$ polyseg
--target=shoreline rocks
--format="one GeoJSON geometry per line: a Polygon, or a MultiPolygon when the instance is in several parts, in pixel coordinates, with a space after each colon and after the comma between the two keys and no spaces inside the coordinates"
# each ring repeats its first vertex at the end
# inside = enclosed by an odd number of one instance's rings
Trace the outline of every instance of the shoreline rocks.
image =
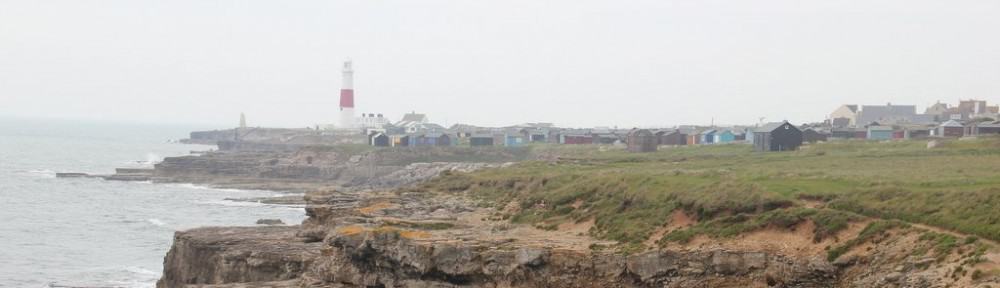
{"type": "Polygon", "coordinates": [[[217,284],[280,281],[297,279],[304,273],[320,253],[321,243],[307,243],[295,236],[298,226],[270,226],[266,227],[217,227],[199,228],[175,233],[173,245],[164,260],[164,273],[156,287],[184,287],[189,284],[217,284]]]}
{"type": "Polygon", "coordinates": [[[284,225],[285,223],[280,219],[258,219],[255,224],[262,225],[284,225]]]}
{"type": "Polygon", "coordinates": [[[476,206],[475,202],[461,197],[414,192],[403,193],[318,191],[307,194],[309,218],[302,225],[247,228],[203,228],[177,233],[174,246],[165,261],[164,277],[159,287],[273,287],[369,287],[737,287],[774,284],[783,287],[827,287],[838,275],[838,269],[821,258],[793,258],[757,251],[740,251],[720,249],[700,250],[657,250],[625,255],[612,250],[598,251],[590,249],[592,243],[607,245],[587,236],[562,234],[558,231],[542,231],[529,226],[482,220],[493,210],[476,206]],[[451,215],[446,220],[438,217],[442,212],[451,215]],[[495,229],[497,225],[510,226],[502,231],[495,229]]]}

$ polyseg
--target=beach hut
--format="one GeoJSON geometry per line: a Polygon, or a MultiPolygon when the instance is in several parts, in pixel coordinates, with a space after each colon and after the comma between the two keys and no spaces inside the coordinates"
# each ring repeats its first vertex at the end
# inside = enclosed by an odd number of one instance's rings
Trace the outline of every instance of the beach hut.
{"type": "Polygon", "coordinates": [[[493,135],[489,134],[474,134],[469,137],[469,142],[470,146],[476,147],[487,146],[495,146],[493,135]]]}
{"type": "Polygon", "coordinates": [[[633,129],[627,133],[626,138],[627,151],[636,153],[645,152],[653,152],[657,150],[658,139],[652,132],[646,129],[633,129]]]}
{"type": "Polygon", "coordinates": [[[766,124],[755,130],[753,138],[755,151],[786,151],[797,150],[803,141],[802,131],[786,121],[784,122],[777,122],[766,124]]]}
{"type": "Polygon", "coordinates": [[[965,128],[961,123],[955,120],[949,120],[939,125],[938,130],[938,135],[945,137],[960,137],[964,136],[965,128]]]}
{"type": "Polygon", "coordinates": [[[811,143],[824,142],[828,140],[828,136],[825,134],[820,132],[815,129],[811,128],[807,128],[802,130],[803,137],[803,141],[806,142],[811,143]]]}
{"type": "Polygon", "coordinates": [[[735,134],[730,130],[723,130],[715,133],[713,143],[719,144],[730,143],[734,141],[735,141],[735,134]]]}
{"type": "Polygon", "coordinates": [[[683,133],[679,130],[670,130],[668,131],[661,131],[659,137],[659,145],[687,145],[687,135],[683,133]]]}
{"type": "Polygon", "coordinates": [[[884,126],[877,125],[873,126],[869,126],[867,131],[867,139],[872,140],[889,140],[893,139],[893,128],[890,126],[884,126]]]}
{"type": "Polygon", "coordinates": [[[511,147],[515,147],[524,145],[526,142],[524,137],[520,135],[513,135],[507,134],[509,135],[505,135],[505,146],[511,147]]]}
{"type": "Polygon", "coordinates": [[[702,131],[699,135],[700,139],[699,143],[702,144],[711,144],[715,143],[715,138],[714,138],[717,131],[713,129],[709,129],[709,130],[702,131]]]}
{"type": "Polygon", "coordinates": [[[389,147],[391,143],[390,141],[390,137],[388,136],[384,133],[378,132],[380,133],[375,133],[371,135],[369,139],[369,143],[371,146],[380,147],[389,147]]]}

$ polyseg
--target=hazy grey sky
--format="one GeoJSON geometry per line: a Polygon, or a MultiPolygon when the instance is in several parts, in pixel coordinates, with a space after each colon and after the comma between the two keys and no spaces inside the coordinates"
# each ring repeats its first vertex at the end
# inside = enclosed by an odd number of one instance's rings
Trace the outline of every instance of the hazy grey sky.
{"type": "Polygon", "coordinates": [[[762,116],[769,120],[818,121],[842,103],[881,104],[887,102],[925,106],[938,100],[952,102],[964,97],[1000,102],[1000,1],[883,0],[759,1],[666,0],[644,1],[476,1],[359,0],[355,1],[160,1],[0,0],[0,115],[37,116],[147,122],[187,122],[235,125],[242,111],[253,126],[300,126],[336,122],[341,61],[354,59],[357,112],[382,112],[394,119],[411,110],[427,113],[433,122],[503,125],[525,122],[552,122],[567,126],[617,125],[622,127],[683,124],[752,123],[762,116]]]}

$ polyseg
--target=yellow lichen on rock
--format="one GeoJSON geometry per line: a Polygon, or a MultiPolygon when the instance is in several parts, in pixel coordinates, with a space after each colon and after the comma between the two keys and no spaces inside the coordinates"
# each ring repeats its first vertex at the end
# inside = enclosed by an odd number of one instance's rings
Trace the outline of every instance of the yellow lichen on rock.
{"type": "Polygon", "coordinates": [[[343,235],[353,235],[361,233],[365,231],[365,228],[361,226],[355,225],[350,225],[352,226],[348,226],[337,228],[336,231],[337,233],[343,235]]]}
{"type": "Polygon", "coordinates": [[[410,239],[419,239],[428,238],[432,235],[429,233],[424,231],[414,230],[409,230],[405,231],[401,231],[399,236],[405,238],[410,239]]]}
{"type": "Polygon", "coordinates": [[[371,205],[357,209],[359,213],[366,214],[371,214],[375,212],[389,208],[391,208],[395,206],[394,204],[387,202],[378,202],[371,205]]]}

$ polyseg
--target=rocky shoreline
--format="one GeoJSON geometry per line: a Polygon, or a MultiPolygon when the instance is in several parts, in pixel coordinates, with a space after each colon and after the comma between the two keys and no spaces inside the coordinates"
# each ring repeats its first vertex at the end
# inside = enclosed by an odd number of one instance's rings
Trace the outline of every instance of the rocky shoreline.
{"type": "MultiPolygon", "coordinates": [[[[920,236],[919,230],[901,229],[874,239],[873,243],[839,261],[828,262],[822,253],[810,255],[791,253],[786,250],[732,245],[672,246],[633,253],[623,253],[613,248],[615,243],[591,238],[584,233],[586,226],[547,230],[493,218],[496,209],[482,207],[465,196],[404,189],[393,192],[362,192],[320,191],[306,194],[308,218],[301,225],[276,227],[216,227],[177,232],[175,243],[165,260],[164,276],[157,287],[944,287],[935,284],[948,276],[948,268],[927,268],[935,260],[911,256],[903,250],[920,236]]],[[[794,237],[796,232],[782,232],[794,237]]]]}
{"type": "MultiPolygon", "coordinates": [[[[217,187],[304,192],[305,196],[289,195],[279,197],[229,200],[304,206],[307,217],[299,226],[267,222],[255,227],[209,227],[176,232],[173,245],[164,260],[164,272],[157,287],[585,287],[943,287],[946,282],[952,287],[969,287],[972,283],[951,280],[962,255],[930,261],[899,247],[913,247],[922,233],[918,228],[900,228],[881,234],[831,263],[825,256],[831,242],[814,242],[811,232],[815,227],[804,223],[795,229],[756,232],[730,240],[700,239],[688,245],[649,246],[639,251],[622,251],[617,243],[590,237],[591,221],[545,228],[513,223],[492,205],[485,205],[463,191],[430,191],[417,184],[443,173],[461,173],[484,169],[499,169],[525,159],[551,160],[521,152],[460,150],[415,150],[333,151],[328,148],[311,148],[292,151],[227,151],[172,158],[157,165],[152,174],[153,182],[188,182],[217,187]]],[[[861,232],[862,222],[833,239],[853,239],[861,232]]]]}
{"type": "Polygon", "coordinates": [[[460,196],[433,195],[417,192],[391,193],[356,193],[329,191],[309,193],[308,219],[301,226],[233,228],[203,228],[177,233],[174,245],[165,260],[164,276],[158,287],[653,287],[711,287],[758,283],[778,283],[798,287],[826,287],[825,283],[837,276],[835,267],[821,259],[798,259],[762,252],[715,249],[703,251],[665,250],[626,255],[612,251],[596,251],[592,247],[612,244],[582,235],[557,231],[545,231],[501,221],[484,220],[492,211],[460,196]]]}

